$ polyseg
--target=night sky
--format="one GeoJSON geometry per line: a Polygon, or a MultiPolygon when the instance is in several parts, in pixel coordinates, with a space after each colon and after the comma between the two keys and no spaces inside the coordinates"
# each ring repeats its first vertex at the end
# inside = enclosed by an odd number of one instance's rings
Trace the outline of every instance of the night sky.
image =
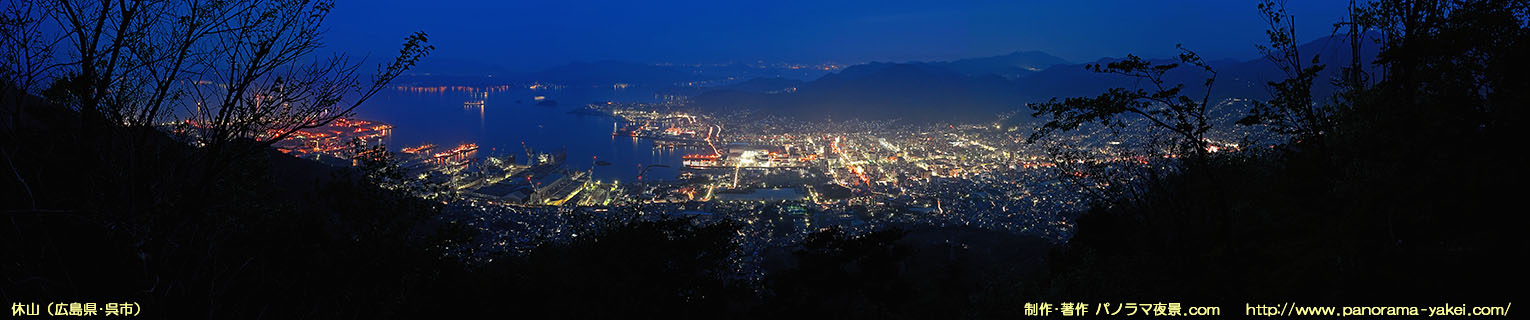
{"type": "MultiPolygon", "coordinates": [[[[787,1],[513,1],[489,0],[429,1],[413,0],[339,1],[329,19],[329,48],[378,58],[394,52],[405,35],[418,29],[428,32],[437,49],[424,67],[491,64],[516,72],[537,70],[574,61],[622,60],[643,62],[710,63],[759,60],[797,63],[938,60],[997,55],[1020,50],[1039,50],[1076,62],[1135,54],[1152,57],[1172,56],[1179,42],[1211,59],[1252,59],[1258,56],[1253,45],[1263,42],[1265,26],[1253,1],[1206,0],[1196,1],[976,1],[957,3],[950,1],[787,1]]],[[[1332,24],[1345,16],[1344,0],[1293,0],[1286,6],[1297,19],[1300,40],[1305,41],[1331,34],[1332,24]]]]}

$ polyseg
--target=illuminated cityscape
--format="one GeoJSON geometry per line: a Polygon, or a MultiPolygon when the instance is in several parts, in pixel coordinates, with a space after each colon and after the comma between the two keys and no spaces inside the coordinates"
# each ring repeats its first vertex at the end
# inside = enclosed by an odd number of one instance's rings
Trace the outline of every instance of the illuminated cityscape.
{"type": "Polygon", "coordinates": [[[1530,0],[1176,1],[688,1],[678,2],[234,0],[204,1],[0,0],[0,245],[0,296],[15,318],[290,319],[828,319],[1255,318],[1506,318],[1529,279],[1521,199],[1530,170],[1522,153],[1530,94],[1530,0]]]}
{"type": "MultiPolygon", "coordinates": [[[[574,161],[564,151],[531,149],[522,141],[519,152],[486,153],[474,142],[445,148],[430,144],[398,148],[407,176],[421,184],[447,187],[424,197],[446,199],[454,216],[488,236],[477,241],[479,258],[531,249],[538,238],[570,238],[607,227],[575,215],[649,219],[683,216],[704,221],[739,221],[745,225],[740,242],[771,247],[801,241],[804,235],[834,227],[858,233],[889,227],[969,227],[1036,236],[1062,243],[1073,232],[1077,215],[1090,206],[1090,192],[1109,182],[1088,179],[1058,162],[1084,160],[1063,158],[1064,151],[1085,153],[1112,166],[1169,166],[1177,155],[1170,153],[1151,155],[1135,154],[1120,141],[1146,141],[1159,133],[1143,125],[1140,131],[1087,130],[1034,144],[1025,142],[1028,131],[1000,123],[970,123],[902,124],[890,121],[813,121],[739,112],[718,114],[694,110],[680,100],[661,103],[621,102],[594,103],[570,112],[611,118],[610,136],[652,141],[653,148],[680,153],[680,166],[644,164],[635,179],[602,181],[590,175],[593,168],[612,165],[597,158],[574,161]],[[645,178],[642,171],[671,170],[679,172],[671,179],[645,178]]],[[[304,134],[281,145],[325,146],[296,154],[310,156],[315,152],[344,158],[343,139],[317,134],[304,134]]],[[[474,110],[499,107],[481,99],[494,89],[456,88],[474,110]]],[[[366,125],[372,122],[350,121],[325,127],[366,125]]],[[[1236,144],[1212,143],[1212,148],[1236,149],[1236,144]]],[[[397,88],[401,92],[420,93],[419,89],[397,88]]],[[[542,84],[528,86],[535,92],[542,84]]]]}

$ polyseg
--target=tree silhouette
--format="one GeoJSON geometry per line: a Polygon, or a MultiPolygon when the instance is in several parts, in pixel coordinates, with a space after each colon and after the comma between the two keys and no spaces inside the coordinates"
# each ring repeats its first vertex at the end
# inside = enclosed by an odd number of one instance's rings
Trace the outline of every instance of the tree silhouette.
{"type": "Polygon", "coordinates": [[[1242,125],[1267,124],[1277,133],[1293,135],[1296,139],[1314,139],[1332,130],[1335,113],[1331,104],[1318,104],[1314,102],[1311,91],[1314,81],[1325,66],[1319,63],[1319,56],[1313,55],[1309,60],[1301,54],[1297,40],[1294,18],[1286,12],[1284,1],[1266,0],[1258,5],[1265,21],[1271,27],[1266,32],[1270,44],[1257,46],[1259,50],[1287,76],[1285,80],[1267,83],[1272,98],[1267,101],[1256,101],[1246,117],[1237,122],[1242,125]]]}
{"type": "MultiPolygon", "coordinates": [[[[116,126],[138,128],[155,126],[166,120],[184,120],[196,129],[195,141],[206,148],[201,157],[208,176],[222,175],[233,162],[256,153],[302,129],[318,127],[340,118],[351,116],[354,109],[412,66],[432,50],[423,31],[408,36],[395,60],[378,66],[368,82],[361,82],[360,64],[342,53],[324,59],[313,56],[322,45],[323,23],[334,3],[327,0],[278,1],[274,0],[194,1],[48,1],[23,6],[12,3],[7,25],[28,26],[41,22],[53,24],[31,29],[7,27],[7,44],[20,46],[6,51],[6,56],[32,58],[8,65],[29,66],[43,60],[51,86],[47,91],[55,103],[65,104],[81,112],[86,135],[99,135],[116,126]],[[38,54],[56,49],[69,53],[65,55],[38,54]]],[[[30,78],[8,76],[12,86],[25,89],[30,78]]],[[[6,72],[36,77],[41,71],[7,67],[27,72],[6,72]]]]}
{"type": "Polygon", "coordinates": [[[1177,46],[1181,52],[1177,57],[1179,63],[1155,64],[1134,55],[1128,55],[1125,59],[1105,64],[1089,64],[1084,68],[1093,72],[1119,75],[1145,81],[1147,89],[1112,88],[1096,97],[1075,97],[1061,100],[1053,98],[1046,102],[1029,104],[1036,117],[1046,116],[1051,118],[1028,137],[1028,141],[1034,141],[1054,132],[1072,130],[1088,123],[1096,123],[1110,127],[1125,127],[1128,123],[1122,118],[1123,114],[1139,116],[1148,120],[1155,126],[1169,131],[1179,138],[1178,151],[1199,154],[1204,153],[1206,145],[1205,134],[1211,127],[1207,122],[1206,110],[1217,73],[1193,51],[1177,46]],[[1184,94],[1184,84],[1171,84],[1164,78],[1167,73],[1181,66],[1181,63],[1195,66],[1207,76],[1203,84],[1205,91],[1199,99],[1184,94]]]}
{"type": "MultiPolygon", "coordinates": [[[[1053,257],[1050,288],[1060,297],[1178,297],[1208,301],[1225,301],[1302,296],[1321,301],[1403,301],[1434,297],[1489,300],[1515,297],[1514,289],[1528,280],[1522,272],[1530,245],[1514,226],[1525,225],[1526,216],[1505,208],[1520,208],[1517,195],[1530,174],[1522,164],[1530,159],[1512,146],[1526,136],[1523,106],[1530,105],[1530,78],[1523,53],[1530,49],[1530,1],[1462,1],[1395,0],[1373,2],[1361,8],[1353,22],[1382,34],[1381,73],[1372,86],[1344,85],[1343,97],[1320,107],[1303,101],[1311,66],[1287,68],[1293,80],[1271,83],[1278,95],[1263,109],[1281,117],[1294,140],[1284,146],[1210,155],[1203,161],[1188,162],[1143,194],[1096,207],[1079,219],[1078,233],[1053,257]]],[[[1288,19],[1273,19],[1271,47],[1281,60],[1301,58],[1284,41],[1290,33],[1288,19]]],[[[1268,2],[1262,7],[1268,18],[1285,16],[1268,2]]]]}

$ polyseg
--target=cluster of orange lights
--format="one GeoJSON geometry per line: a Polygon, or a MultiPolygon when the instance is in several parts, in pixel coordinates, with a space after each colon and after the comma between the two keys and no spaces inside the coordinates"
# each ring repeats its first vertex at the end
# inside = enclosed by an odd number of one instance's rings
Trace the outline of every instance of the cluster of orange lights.
{"type": "Polygon", "coordinates": [[[1055,163],[1045,162],[1024,162],[1020,164],[1024,168],[1029,169],[1042,168],[1046,168],[1055,167],[1055,163]]]}
{"type": "Polygon", "coordinates": [[[449,157],[468,152],[477,150],[478,146],[474,143],[466,143],[450,150],[445,151],[434,154],[433,157],[438,158],[444,158],[449,157]]]}
{"type": "MultiPolygon", "coordinates": [[[[314,139],[336,136],[340,136],[345,133],[365,133],[371,131],[379,132],[381,134],[386,134],[381,132],[392,128],[392,126],[384,124],[376,124],[369,121],[340,118],[327,125],[322,127],[299,130],[293,134],[293,139],[303,138],[314,139]]],[[[280,133],[280,131],[274,130],[268,130],[267,135],[275,135],[280,133]]],[[[363,138],[370,138],[373,136],[370,135],[363,138]]]]}
{"type": "Polygon", "coordinates": [[[868,186],[871,184],[869,180],[864,173],[864,170],[859,166],[850,166],[849,168],[851,172],[855,174],[858,178],[868,186]]]}
{"type": "Polygon", "coordinates": [[[688,200],[694,200],[696,192],[695,187],[688,186],[677,190],[681,194],[685,194],[688,200]]]}
{"type": "Polygon", "coordinates": [[[694,135],[695,131],[691,130],[687,130],[682,128],[676,127],[672,127],[664,130],[665,133],[675,135],[694,135]]]}
{"type": "Polygon", "coordinates": [[[417,154],[423,151],[434,149],[437,146],[433,144],[426,144],[424,145],[415,147],[405,148],[401,151],[408,154],[417,154]]]}

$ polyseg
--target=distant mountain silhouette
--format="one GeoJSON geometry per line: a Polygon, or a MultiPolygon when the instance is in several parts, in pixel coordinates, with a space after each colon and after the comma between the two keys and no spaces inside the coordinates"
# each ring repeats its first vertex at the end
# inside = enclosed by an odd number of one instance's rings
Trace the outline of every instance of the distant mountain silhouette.
{"type": "Polygon", "coordinates": [[[421,76],[427,75],[434,76],[459,76],[473,78],[480,78],[491,75],[500,77],[515,75],[507,69],[497,64],[486,63],[470,60],[433,57],[429,59],[422,59],[417,66],[411,70],[410,74],[421,76]]]}
{"type": "Polygon", "coordinates": [[[600,61],[598,62],[577,62],[564,65],[529,74],[522,78],[527,81],[535,81],[553,83],[565,85],[609,85],[617,83],[625,83],[637,85],[669,85],[683,82],[703,80],[704,78],[699,73],[684,67],[656,65],[619,61],[600,61]]]}
{"type": "Polygon", "coordinates": [[[792,93],[770,93],[735,90],[716,90],[705,93],[695,98],[700,106],[714,108],[740,107],[761,109],[768,112],[813,118],[822,117],[873,119],[921,119],[971,121],[987,119],[996,113],[1021,107],[1019,92],[1012,82],[996,75],[970,76],[944,68],[920,63],[872,63],[854,66],[801,85],[792,93]]]}
{"type": "MultiPolygon", "coordinates": [[[[1132,88],[1139,84],[1137,80],[1116,75],[1094,73],[1086,70],[1082,64],[1074,65],[1059,65],[1015,80],[1025,96],[1034,102],[1056,97],[1094,96],[1111,87],[1121,87],[1132,88]]],[[[1209,61],[1217,73],[1217,82],[1213,90],[1213,97],[1228,98],[1268,99],[1266,82],[1283,80],[1286,76],[1275,64],[1268,59],[1262,57],[1246,61],[1230,60],[1209,61]]],[[[1327,66],[1319,75],[1314,84],[1314,97],[1325,98],[1334,93],[1332,82],[1342,77],[1342,68],[1350,63],[1352,54],[1346,36],[1329,36],[1310,41],[1298,47],[1304,58],[1304,63],[1310,63],[1312,55],[1318,55],[1321,63],[1327,66]]],[[[1168,74],[1167,81],[1171,84],[1186,83],[1186,92],[1198,95],[1203,93],[1199,85],[1205,76],[1194,68],[1182,67],[1168,74]]],[[[1380,47],[1370,40],[1362,40],[1362,64],[1371,74],[1377,71],[1373,63],[1380,47]]],[[[1156,64],[1178,63],[1172,59],[1149,59],[1156,64]]],[[[1092,63],[1104,64],[1121,60],[1117,58],[1105,58],[1092,63]]],[[[1368,39],[1375,39],[1376,34],[1371,34],[1368,39]]]]}
{"type": "Polygon", "coordinates": [[[780,78],[754,78],[746,81],[724,86],[716,87],[716,89],[727,90],[732,90],[750,92],[775,93],[780,93],[793,91],[806,82],[794,79],[780,78]]]}
{"type": "MultiPolygon", "coordinates": [[[[904,119],[911,121],[966,121],[991,119],[998,113],[1018,110],[1027,115],[1026,103],[1043,101],[1055,97],[1095,96],[1112,87],[1134,88],[1148,83],[1123,76],[1090,72],[1081,64],[1062,64],[1063,60],[1041,52],[1017,52],[1008,55],[943,62],[873,63],[853,66],[797,86],[798,91],[772,93],[741,88],[717,87],[695,97],[699,106],[707,109],[750,108],[772,113],[810,118],[904,119]]],[[[1246,61],[1222,60],[1209,62],[1218,72],[1212,98],[1268,99],[1265,82],[1283,80],[1285,76],[1269,59],[1260,58],[1246,61]]],[[[1339,78],[1351,55],[1347,39],[1341,36],[1330,36],[1305,43],[1299,47],[1307,63],[1315,53],[1327,68],[1320,73],[1314,87],[1314,96],[1322,100],[1334,92],[1333,82],[1339,78]]],[[[1200,84],[1206,76],[1193,67],[1181,67],[1167,75],[1168,84],[1184,83],[1186,93],[1198,95],[1204,92],[1200,84]]],[[[1368,72],[1375,72],[1373,62],[1379,47],[1367,39],[1361,53],[1368,72]]],[[[1150,59],[1157,64],[1176,63],[1171,59],[1150,59]]],[[[1103,64],[1120,60],[1116,58],[1106,58],[1093,62],[1103,64]]]]}
{"type": "Polygon", "coordinates": [[[725,92],[758,93],[771,94],[792,92],[806,82],[801,80],[778,77],[760,77],[725,85],[704,87],[676,86],[660,90],[656,93],[689,96],[696,96],[706,93],[717,95],[725,94],[725,92]]]}
{"type": "Polygon", "coordinates": [[[1067,60],[1039,51],[1020,51],[998,56],[962,59],[948,62],[931,62],[927,64],[972,76],[989,75],[997,75],[1008,78],[1014,78],[1031,74],[1055,65],[1067,64],[1067,60]]]}
{"type": "Polygon", "coordinates": [[[504,85],[522,85],[535,82],[568,86],[607,86],[620,83],[652,88],[659,93],[694,95],[720,87],[701,88],[697,85],[714,85],[722,83],[733,83],[737,80],[759,78],[789,80],[815,79],[830,72],[822,69],[779,64],[769,65],[735,63],[678,65],[674,64],[655,64],[612,60],[592,62],[575,62],[533,72],[510,72],[498,66],[461,60],[445,60],[426,64],[397,81],[397,85],[450,86],[457,85],[483,86],[504,85]]]}

